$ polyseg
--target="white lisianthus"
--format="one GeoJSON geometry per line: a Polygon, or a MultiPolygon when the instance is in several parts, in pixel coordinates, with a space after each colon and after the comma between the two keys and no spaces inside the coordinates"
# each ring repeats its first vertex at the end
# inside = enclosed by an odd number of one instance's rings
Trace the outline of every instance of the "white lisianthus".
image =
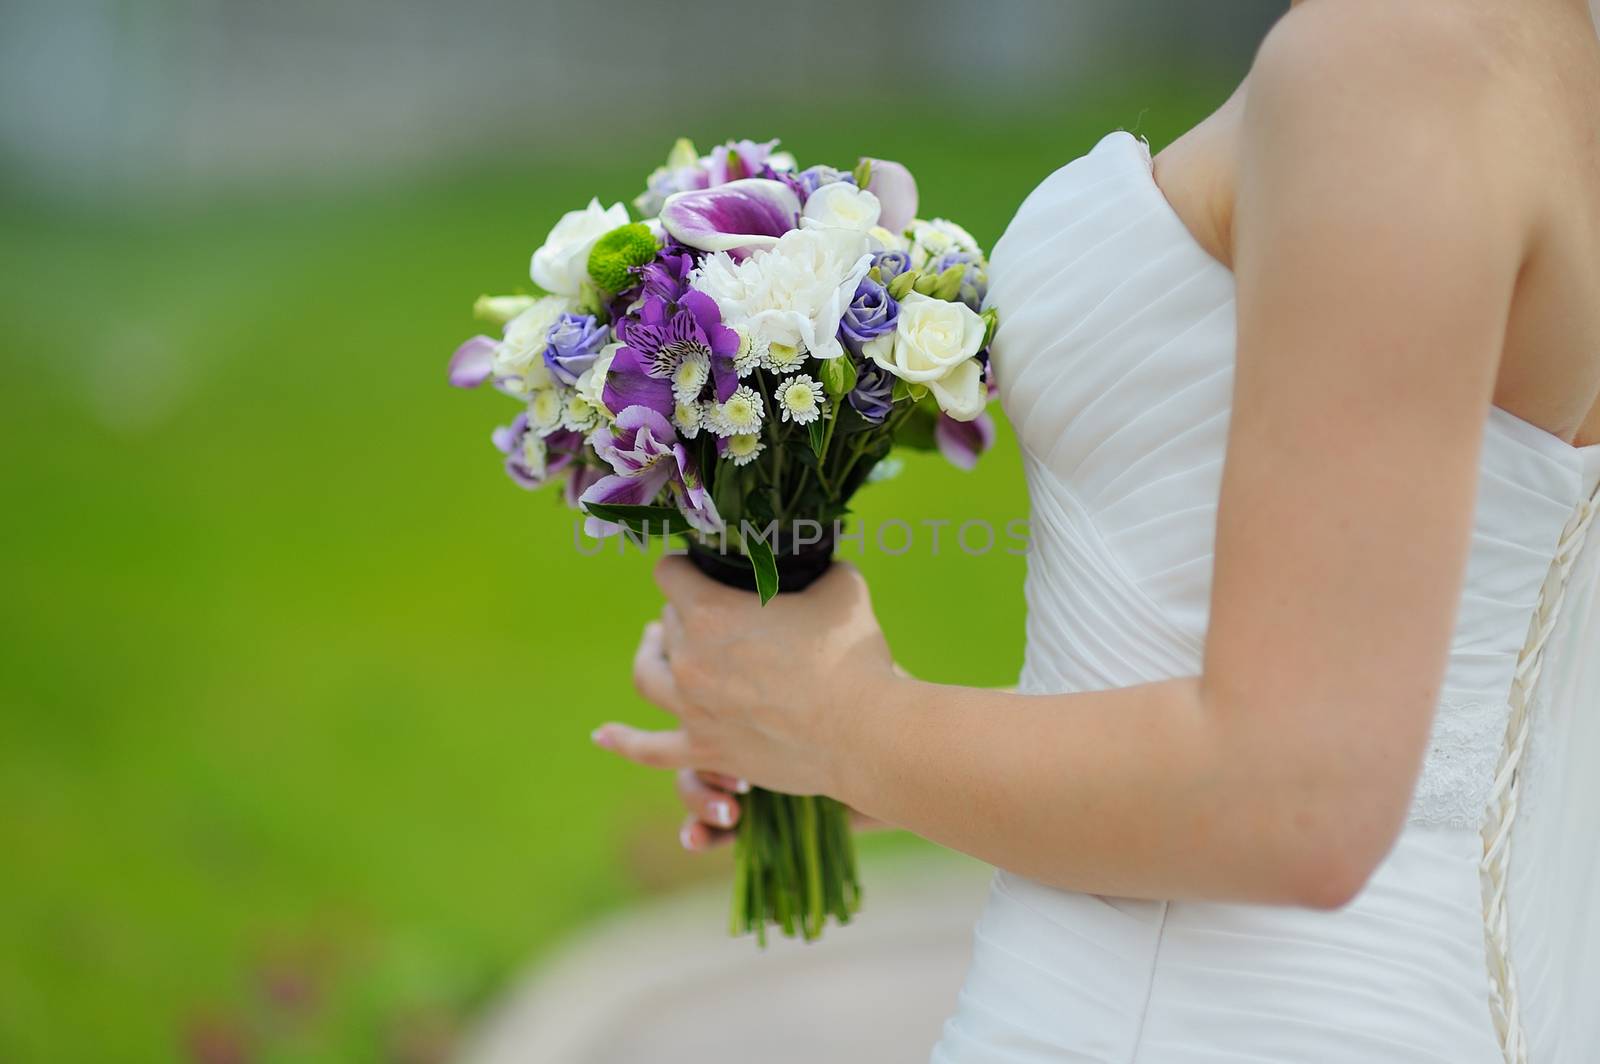
{"type": "Polygon", "coordinates": [[[955,420],[972,421],[983,411],[987,398],[977,355],[987,328],[983,318],[964,304],[937,299],[912,291],[900,302],[896,329],[866,342],[862,352],[883,368],[902,380],[927,385],[942,410],[955,420]]]}
{"type": "Polygon", "coordinates": [[[565,398],[559,388],[548,387],[534,390],[529,401],[528,410],[529,424],[540,434],[548,433],[560,426],[566,407],[565,398]]]}
{"type": "Polygon", "coordinates": [[[597,239],[611,231],[629,222],[627,210],[620,202],[603,209],[597,199],[592,199],[587,208],[566,213],[550,232],[545,241],[532,257],[531,274],[533,282],[550,293],[576,297],[586,276],[589,255],[597,239]]]}
{"type": "Polygon", "coordinates": [[[608,420],[615,418],[615,414],[606,408],[603,401],[603,392],[607,374],[617,351],[623,345],[614,342],[604,346],[589,368],[580,374],[574,387],[575,392],[604,417],[608,420]]]}
{"type": "Polygon", "coordinates": [[[622,344],[606,344],[587,369],[578,374],[578,384],[574,384],[573,390],[607,419],[616,418],[616,414],[605,408],[605,374],[611,372],[611,363],[622,344]]]}
{"type": "Polygon", "coordinates": [[[822,384],[809,376],[802,374],[784,379],[777,387],[775,395],[783,421],[806,425],[817,420],[821,416],[824,391],[822,384]]]}
{"type": "Polygon", "coordinates": [[[941,218],[931,220],[913,219],[908,230],[912,268],[921,269],[950,251],[962,251],[974,254],[981,254],[981,249],[970,233],[958,224],[941,218]]]}
{"type": "Polygon", "coordinates": [[[550,378],[543,360],[549,329],[561,316],[572,308],[571,301],[558,295],[540,298],[507,322],[502,340],[494,353],[492,365],[494,376],[501,378],[518,378],[522,383],[521,393],[526,394],[535,389],[548,386],[550,378]]]}
{"type": "Polygon", "coordinates": [[[874,225],[868,232],[869,242],[874,251],[904,251],[908,249],[908,242],[902,234],[896,233],[880,225],[874,225]]]}
{"type": "Polygon", "coordinates": [[[727,439],[726,457],[732,461],[735,466],[744,466],[755,460],[766,447],[759,434],[736,434],[727,439]]]}
{"type": "Polygon", "coordinates": [[[877,226],[882,207],[875,195],[848,182],[841,181],[820,186],[807,199],[802,212],[801,225],[807,228],[839,228],[867,232],[877,226]]]}
{"type": "Polygon", "coordinates": [[[711,253],[691,277],[691,286],[714,298],[726,323],[746,329],[754,346],[782,345],[824,360],[840,356],[844,350],[837,338],[839,325],[872,261],[866,232],[836,228],[792,229],[777,240],[776,244],[737,262],[724,252],[711,253]]]}

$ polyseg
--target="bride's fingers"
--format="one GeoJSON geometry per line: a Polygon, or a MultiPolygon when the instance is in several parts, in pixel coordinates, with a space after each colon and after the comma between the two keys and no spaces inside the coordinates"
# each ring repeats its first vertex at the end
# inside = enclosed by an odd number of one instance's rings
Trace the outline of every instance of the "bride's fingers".
{"type": "Polygon", "coordinates": [[[712,787],[735,794],[747,794],[752,789],[749,781],[730,775],[709,771],[701,771],[697,774],[701,780],[712,787]]]}
{"type": "Polygon", "coordinates": [[[644,766],[669,769],[690,767],[690,744],[686,733],[682,730],[662,731],[647,731],[616,723],[608,723],[595,730],[591,737],[596,745],[644,766]]]}
{"type": "Polygon", "coordinates": [[[683,636],[682,619],[675,607],[669,601],[663,608],[659,623],[662,628],[662,645],[666,656],[670,656],[676,648],[682,645],[683,636]]]}
{"type": "Polygon", "coordinates": [[[679,839],[684,849],[693,852],[703,852],[731,842],[736,835],[734,831],[713,828],[691,815],[680,828],[679,839]]]}
{"type": "Polygon", "coordinates": [[[670,713],[680,715],[679,695],[663,647],[663,625],[659,622],[651,622],[645,629],[633,662],[633,678],[636,689],[641,696],[670,713]]]}
{"type": "Polygon", "coordinates": [[[735,827],[740,813],[739,803],[728,793],[708,784],[700,775],[689,769],[679,770],[676,776],[677,792],[684,805],[695,818],[711,827],[725,829],[735,827]]]}

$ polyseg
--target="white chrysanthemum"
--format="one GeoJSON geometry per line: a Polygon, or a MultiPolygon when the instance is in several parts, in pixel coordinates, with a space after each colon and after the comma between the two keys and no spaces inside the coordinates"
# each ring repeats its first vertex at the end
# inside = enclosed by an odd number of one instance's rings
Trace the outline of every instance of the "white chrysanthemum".
{"type": "Polygon", "coordinates": [[[686,439],[693,439],[697,437],[705,422],[704,409],[700,403],[692,400],[688,401],[679,400],[674,406],[673,423],[680,436],[686,439]]]}
{"type": "Polygon", "coordinates": [[[969,232],[959,225],[946,219],[937,218],[932,220],[914,219],[908,228],[912,268],[920,269],[951,251],[961,251],[976,254],[980,253],[979,245],[969,232]]]}
{"type": "Polygon", "coordinates": [[[542,480],[547,471],[548,448],[543,438],[534,432],[529,432],[524,435],[520,450],[521,463],[529,475],[536,480],[542,480]]]}
{"type": "Polygon", "coordinates": [[[765,412],[761,395],[748,385],[741,385],[723,402],[715,406],[713,415],[707,419],[708,425],[717,435],[726,437],[757,432],[761,427],[765,412]]]}
{"type": "Polygon", "coordinates": [[[691,402],[697,399],[710,375],[710,359],[704,351],[694,350],[685,355],[672,372],[671,379],[674,396],[681,403],[691,402]]]}
{"type": "Polygon", "coordinates": [[[553,387],[535,389],[531,396],[528,407],[528,416],[530,425],[541,434],[551,431],[560,426],[566,405],[562,391],[553,387]]]}
{"type": "Polygon", "coordinates": [[[517,378],[524,382],[524,391],[529,393],[548,384],[549,375],[543,360],[549,329],[561,315],[572,309],[572,301],[559,296],[547,296],[537,300],[506,323],[503,337],[494,354],[492,368],[495,376],[501,378],[517,378]]]}
{"type": "Polygon", "coordinates": [[[711,253],[691,276],[690,285],[715,299],[726,321],[746,328],[753,341],[784,345],[824,359],[840,356],[844,351],[837,338],[839,324],[872,260],[866,232],[835,228],[793,229],[779,238],[776,244],[735,262],[726,252],[711,253]]]}
{"type": "Polygon", "coordinates": [[[790,421],[799,425],[807,425],[815,421],[821,416],[824,391],[822,384],[809,376],[804,374],[787,378],[777,386],[776,401],[784,421],[790,421]]]}
{"type": "Polygon", "coordinates": [[[566,396],[561,421],[561,425],[565,428],[582,433],[586,433],[598,426],[601,420],[601,412],[582,395],[574,391],[566,396]]]}
{"type": "Polygon", "coordinates": [[[775,343],[768,345],[762,363],[763,367],[775,373],[782,374],[790,373],[800,368],[806,360],[807,352],[787,344],[775,343]]]}
{"type": "Polygon", "coordinates": [[[728,438],[725,456],[737,466],[743,466],[755,460],[766,446],[758,434],[737,434],[728,438]]]}
{"type": "Polygon", "coordinates": [[[734,364],[737,375],[741,378],[747,377],[765,364],[768,348],[766,341],[752,337],[749,330],[740,325],[732,327],[739,338],[739,347],[735,355],[734,364]]]}

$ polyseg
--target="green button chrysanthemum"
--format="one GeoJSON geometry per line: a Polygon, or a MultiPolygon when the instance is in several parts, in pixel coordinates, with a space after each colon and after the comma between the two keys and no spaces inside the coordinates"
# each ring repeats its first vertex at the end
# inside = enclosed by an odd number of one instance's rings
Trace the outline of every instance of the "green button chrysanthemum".
{"type": "Polygon", "coordinates": [[[647,226],[641,223],[632,223],[613,230],[599,238],[592,249],[587,264],[588,273],[598,286],[608,292],[618,292],[626,288],[630,280],[629,269],[649,263],[657,253],[658,246],[655,238],[647,226]]]}

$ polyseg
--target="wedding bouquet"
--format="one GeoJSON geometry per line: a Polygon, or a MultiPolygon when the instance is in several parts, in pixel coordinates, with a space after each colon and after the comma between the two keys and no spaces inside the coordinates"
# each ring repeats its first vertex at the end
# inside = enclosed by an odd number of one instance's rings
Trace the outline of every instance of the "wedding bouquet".
{"type": "MultiPolygon", "coordinates": [[[[560,480],[568,503],[584,511],[589,535],[683,536],[691,559],[710,577],[758,592],[763,604],[780,591],[800,590],[826,570],[851,497],[870,478],[883,475],[892,446],[934,450],[968,469],[993,439],[987,350],[998,316],[982,307],[987,285],[985,254],[970,234],[952,221],[917,219],[917,184],[899,163],[865,158],[851,171],[820,165],[802,169],[774,142],[731,141],[703,156],[682,139],[634,202],[639,222],[619,203],[566,213],[531,257],[532,294],[479,298],[476,310],[502,334],[469,338],[450,360],[450,383],[471,388],[488,381],[522,407],[492,438],[513,481],[528,489],[560,480]]],[[[830,912],[843,924],[861,902],[846,808],[826,797],[782,795],[758,790],[747,796],[736,842],[732,930],[764,937],[769,922],[814,940],[830,912]]]]}

